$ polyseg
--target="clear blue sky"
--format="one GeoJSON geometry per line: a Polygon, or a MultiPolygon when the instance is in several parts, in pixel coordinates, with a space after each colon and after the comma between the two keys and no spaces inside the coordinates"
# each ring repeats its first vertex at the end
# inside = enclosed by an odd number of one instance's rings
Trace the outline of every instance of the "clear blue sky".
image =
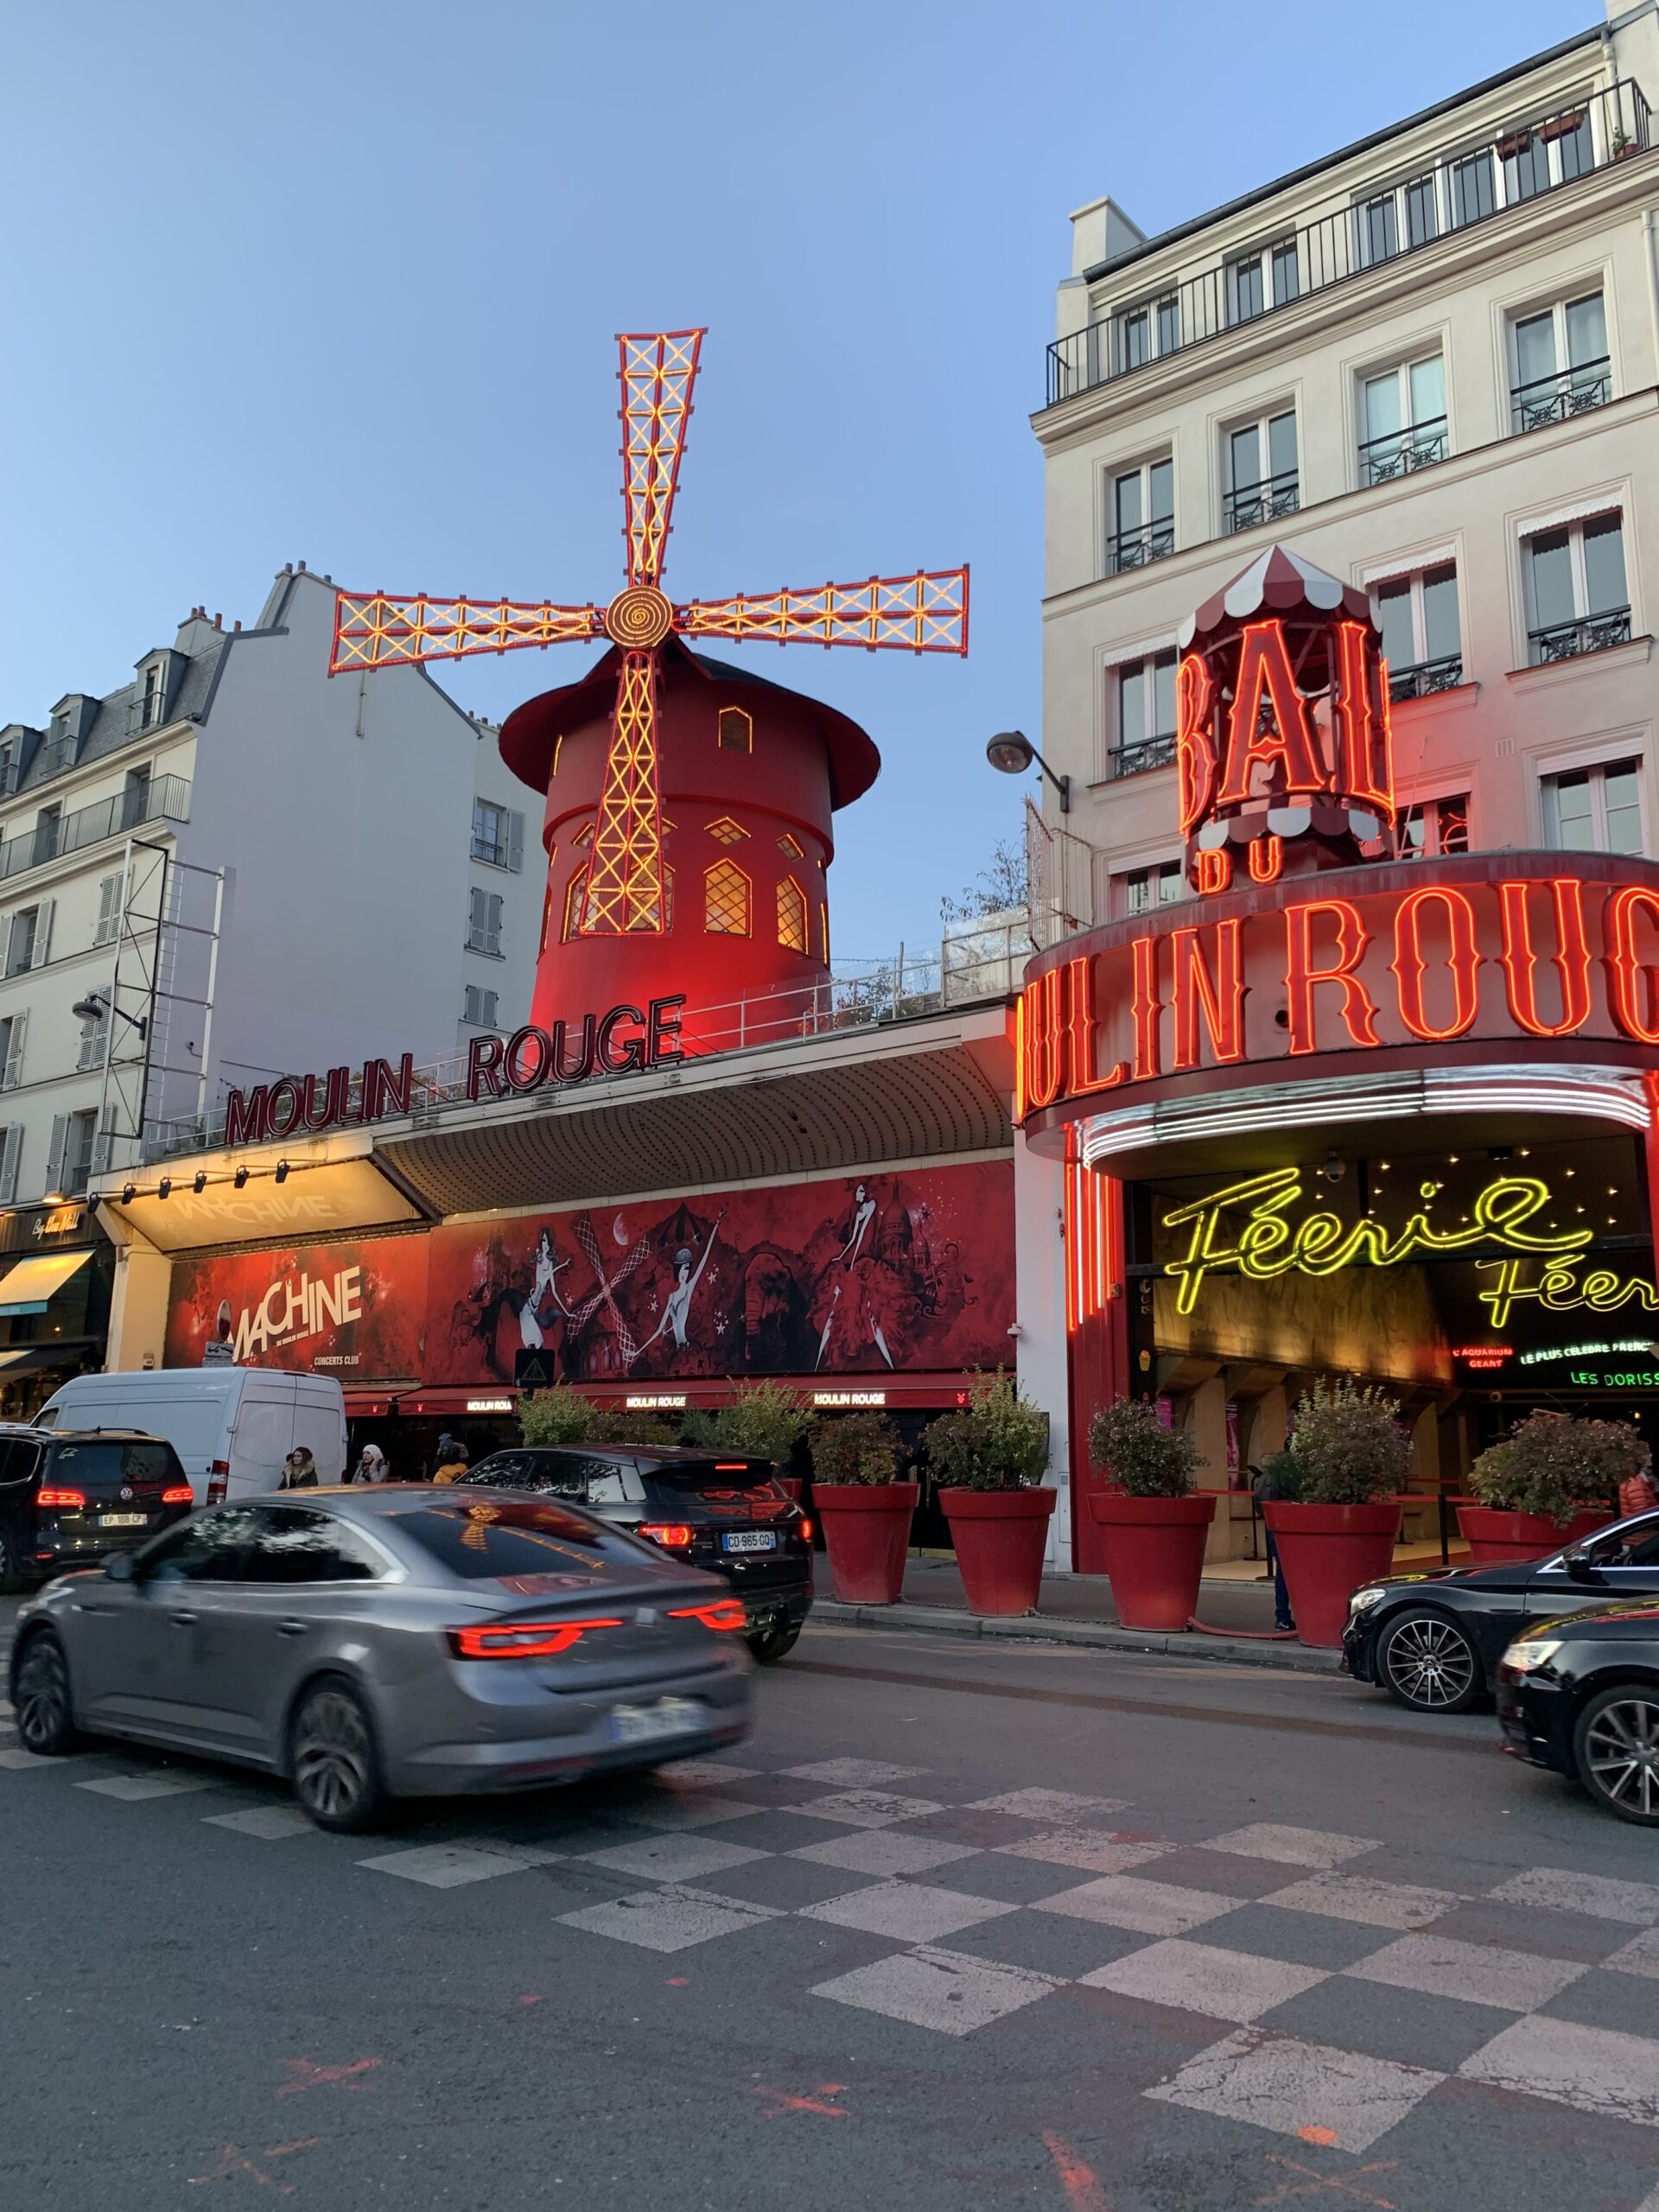
{"type": "MultiPolygon", "coordinates": [[[[833,891],[839,950],[870,956],[937,934],[938,906],[1018,824],[1021,785],[985,766],[984,737],[1010,723],[1039,731],[1040,467],[1031,431],[1073,207],[1109,190],[1148,232],[1178,222],[1599,21],[1599,0],[1401,0],[1382,15],[1325,0],[1268,10],[1211,0],[840,0],[833,6],[503,0],[253,5],[251,0],[11,0],[0,14],[0,98],[9,207],[0,251],[0,719],[38,722],[66,690],[105,692],[196,603],[251,621],[274,569],[299,556],[347,585],[603,601],[621,582],[613,332],[709,325],[666,582],[677,597],[971,563],[973,645],[968,662],[740,647],[764,673],[822,694],[868,727],[887,761],[876,790],[842,817],[833,891]]],[[[438,671],[463,705],[497,715],[584,665],[574,646],[438,671]]],[[[364,823],[365,885],[420,864],[380,848],[364,823]]]]}

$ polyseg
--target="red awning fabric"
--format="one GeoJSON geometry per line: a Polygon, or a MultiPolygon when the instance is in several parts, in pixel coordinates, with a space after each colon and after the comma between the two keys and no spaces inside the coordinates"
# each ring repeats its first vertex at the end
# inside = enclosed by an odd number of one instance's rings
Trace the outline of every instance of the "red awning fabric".
{"type": "Polygon", "coordinates": [[[515,1409],[520,1393],[514,1388],[505,1385],[469,1388],[438,1388],[403,1392],[397,1398],[397,1409],[399,1416],[416,1417],[510,1414],[515,1409]]]}
{"type": "Polygon", "coordinates": [[[395,1394],[389,1391],[380,1392],[347,1389],[343,1392],[345,1409],[347,1419],[358,1419],[384,1417],[392,1413],[396,1402],[395,1394]]]}

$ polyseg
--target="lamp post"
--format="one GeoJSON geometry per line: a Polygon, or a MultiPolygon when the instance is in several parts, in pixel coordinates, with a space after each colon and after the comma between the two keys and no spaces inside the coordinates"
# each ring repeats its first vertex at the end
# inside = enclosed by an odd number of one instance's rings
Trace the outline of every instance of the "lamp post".
{"type": "Polygon", "coordinates": [[[1070,814],[1070,775],[1058,775],[1051,769],[1036,747],[1020,731],[1013,730],[997,734],[989,740],[986,748],[988,763],[1003,773],[1022,774],[1034,766],[1054,784],[1058,794],[1061,814],[1070,814]]]}
{"type": "Polygon", "coordinates": [[[79,1020],[102,1021],[107,1014],[113,1014],[135,1028],[141,1039],[146,1037],[149,1025],[148,1017],[134,1017],[95,991],[72,1004],[71,1013],[79,1020]]]}

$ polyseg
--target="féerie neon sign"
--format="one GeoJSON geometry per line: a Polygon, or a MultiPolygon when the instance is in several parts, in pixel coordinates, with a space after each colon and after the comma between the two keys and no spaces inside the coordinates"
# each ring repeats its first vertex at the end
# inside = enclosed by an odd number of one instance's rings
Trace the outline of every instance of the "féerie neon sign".
{"type": "Polygon", "coordinates": [[[1332,1212],[1314,1211],[1294,1222],[1285,1217],[1305,1192],[1301,1172],[1294,1166],[1252,1177],[1174,1210],[1162,1217],[1165,1229],[1190,1228],[1186,1254],[1166,1263],[1164,1273],[1178,1282],[1177,1311],[1191,1313],[1205,1275],[1228,1268],[1253,1281],[1271,1281],[1293,1271],[1320,1278],[1357,1263],[1393,1267],[1422,1256],[1450,1256],[1496,1243],[1515,1256],[1475,1263],[1497,1271],[1493,1287],[1479,1294],[1495,1328],[1503,1327],[1514,1305],[1533,1300],[1552,1313],[1585,1307],[1607,1313],[1632,1300],[1650,1309],[1659,1303],[1651,1284],[1599,1269],[1580,1280],[1575,1273],[1593,1236],[1589,1228],[1535,1233],[1527,1226],[1552,1201],[1548,1185],[1533,1176],[1501,1176],[1484,1185],[1471,1203],[1466,1224],[1442,1230],[1430,1222],[1427,1207],[1440,1186],[1429,1181],[1419,1185],[1423,1205],[1395,1230],[1370,1217],[1350,1222],[1332,1212]],[[1548,1262],[1536,1283],[1522,1281],[1523,1259],[1538,1257],[1548,1262]],[[1243,1210],[1246,1217],[1229,1239],[1224,1218],[1243,1210]]]}

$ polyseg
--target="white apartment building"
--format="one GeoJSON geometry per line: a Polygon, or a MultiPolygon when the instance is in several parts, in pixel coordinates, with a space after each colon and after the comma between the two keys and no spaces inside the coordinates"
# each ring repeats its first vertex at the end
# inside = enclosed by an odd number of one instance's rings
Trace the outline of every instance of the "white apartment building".
{"type": "Polygon", "coordinates": [[[283,569],[251,629],[194,610],[171,644],[143,655],[131,684],[105,698],[68,693],[40,728],[13,721],[0,733],[0,1207],[21,1211],[82,1192],[93,1169],[136,1163],[143,1141],[211,1115],[229,1087],[379,1055],[435,1061],[461,1048],[474,1027],[514,1027],[528,1016],[542,902],[542,869],[524,867],[524,795],[503,766],[489,725],[472,720],[419,668],[329,678],[334,588],[302,567],[283,569]]]}
{"type": "Polygon", "coordinates": [[[1607,21],[1433,108],[1154,238],[1105,198],[1074,214],[1072,272],[1061,284],[1046,405],[1033,416],[1046,475],[1044,753],[1071,784],[1074,861],[1050,933],[1184,895],[1173,767],[1177,631],[1185,616],[1275,541],[1375,597],[1389,662],[1404,852],[1554,846],[1659,854],[1652,637],[1659,592],[1659,11],[1610,3],[1607,21]]]}

